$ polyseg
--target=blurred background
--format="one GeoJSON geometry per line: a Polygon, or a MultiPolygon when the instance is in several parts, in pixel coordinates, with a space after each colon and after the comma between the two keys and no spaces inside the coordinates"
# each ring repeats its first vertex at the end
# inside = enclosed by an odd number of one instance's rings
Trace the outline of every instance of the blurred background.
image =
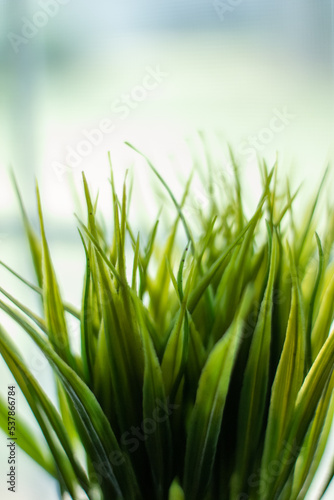
{"type": "MultiPolygon", "coordinates": [[[[73,0],[26,0],[19,2],[0,0],[0,107],[0,258],[27,277],[33,279],[27,247],[22,238],[22,228],[18,207],[9,176],[9,167],[14,168],[29,214],[35,219],[35,177],[39,182],[53,257],[66,298],[77,304],[80,300],[84,255],[78,256],[79,242],[73,212],[80,209],[72,203],[72,187],[80,185],[81,170],[100,194],[101,205],[105,204],[109,193],[107,152],[110,151],[117,183],[121,182],[127,168],[133,169],[135,199],[141,199],[142,211],[133,214],[140,224],[160,207],[149,194],[152,178],[143,161],[123,144],[126,139],[148,155],[176,191],[180,192],[193,164],[193,157],[202,158],[203,148],[198,131],[203,132],[219,168],[229,173],[230,166],[226,144],[231,144],[242,169],[244,183],[248,187],[250,202],[255,200],[259,191],[256,157],[260,154],[272,165],[278,151],[281,174],[289,173],[295,186],[304,181],[304,199],[319,180],[327,163],[333,159],[334,105],[334,1],[330,0],[162,0],[85,1],[73,0]]],[[[22,454],[17,498],[28,500],[44,495],[51,500],[57,498],[55,485],[22,454]]],[[[12,293],[33,307],[37,300],[1,269],[0,279],[12,293]]],[[[34,359],[33,348],[1,312],[0,319],[24,347],[27,357],[34,359]]],[[[41,359],[35,363],[36,372],[51,393],[49,372],[41,359]]],[[[4,386],[13,380],[1,364],[4,386]]],[[[7,498],[3,480],[0,481],[1,498],[7,498]]],[[[28,414],[23,397],[18,404],[28,414]]],[[[3,440],[1,436],[0,458],[3,462],[3,440]]],[[[199,200],[203,194],[199,185],[196,192],[199,200]]],[[[333,439],[326,459],[333,452],[333,439]]]]}

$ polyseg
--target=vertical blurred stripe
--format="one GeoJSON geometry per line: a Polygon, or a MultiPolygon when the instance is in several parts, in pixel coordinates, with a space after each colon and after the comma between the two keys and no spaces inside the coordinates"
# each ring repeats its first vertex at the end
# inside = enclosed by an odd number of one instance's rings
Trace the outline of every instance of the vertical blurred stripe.
{"type": "Polygon", "coordinates": [[[31,172],[35,170],[38,163],[41,146],[38,142],[39,114],[38,100],[42,69],[42,60],[41,55],[43,48],[43,44],[37,43],[32,38],[26,45],[20,45],[18,53],[15,52],[8,38],[8,30],[21,35],[23,22],[21,18],[31,18],[35,3],[30,0],[25,0],[18,9],[16,2],[6,1],[4,16],[6,20],[7,31],[5,35],[6,49],[6,68],[9,74],[6,91],[7,103],[6,121],[9,128],[9,137],[11,157],[10,159],[22,183],[32,178],[31,172]]]}

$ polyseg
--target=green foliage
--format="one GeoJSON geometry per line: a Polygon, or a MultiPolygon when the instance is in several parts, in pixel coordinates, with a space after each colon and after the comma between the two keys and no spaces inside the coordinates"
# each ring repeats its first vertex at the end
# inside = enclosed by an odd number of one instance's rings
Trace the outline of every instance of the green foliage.
{"type": "MultiPolygon", "coordinates": [[[[253,216],[247,219],[242,183],[236,163],[231,152],[235,178],[215,188],[210,169],[208,203],[205,212],[189,214],[191,199],[191,179],[179,203],[170,188],[149,160],[149,166],[162,184],[175,211],[175,220],[168,232],[155,221],[151,230],[135,237],[129,217],[126,184],[119,199],[111,170],[111,193],[114,217],[111,242],[99,223],[97,208],[84,175],[83,183],[87,209],[87,223],[79,221],[79,232],[86,261],[80,312],[64,301],[53,266],[44,226],[41,200],[37,189],[40,235],[33,230],[15,182],[38,285],[31,284],[5,265],[1,264],[41,297],[44,309],[41,315],[28,309],[1,286],[0,308],[18,323],[45,356],[53,370],[58,406],[52,403],[7,333],[0,326],[0,353],[14,376],[40,427],[45,441],[35,441],[22,415],[18,424],[18,445],[49,474],[58,480],[61,496],[67,492],[74,500],[85,492],[88,499],[119,500],[301,500],[305,495],[317,470],[326,445],[334,415],[334,334],[331,330],[334,314],[334,272],[330,254],[334,238],[333,223],[329,227],[323,239],[314,231],[323,182],[304,219],[297,222],[293,209],[295,196],[280,187],[277,166],[270,172],[262,166],[263,192],[253,216]],[[80,324],[80,356],[73,351],[67,315],[73,315],[80,324]],[[194,223],[201,235],[195,239],[193,233],[194,223]]],[[[6,431],[7,404],[0,399],[0,426],[6,431]]],[[[329,209],[328,220],[334,221],[334,209],[329,209]]]]}

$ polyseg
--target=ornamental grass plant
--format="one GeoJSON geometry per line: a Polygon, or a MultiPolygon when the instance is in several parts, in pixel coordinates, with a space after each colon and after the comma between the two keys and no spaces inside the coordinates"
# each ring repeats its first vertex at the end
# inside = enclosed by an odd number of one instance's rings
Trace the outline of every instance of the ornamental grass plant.
{"type": "MultiPolygon", "coordinates": [[[[1,264],[42,298],[41,311],[32,311],[13,297],[2,282],[0,306],[30,337],[51,365],[59,404],[54,404],[30,369],[10,335],[0,326],[0,351],[30,407],[45,439],[37,441],[21,413],[16,416],[17,444],[49,474],[58,480],[60,497],[117,500],[304,500],[324,452],[334,415],[334,334],[331,328],[334,315],[334,266],[331,252],[334,238],[334,206],[327,207],[325,232],[317,234],[319,197],[327,197],[324,179],[312,200],[305,201],[303,214],[294,211],[295,194],[280,176],[279,168],[269,169],[261,162],[262,192],[255,211],[249,218],[244,211],[244,193],[238,168],[233,158],[234,179],[225,179],[218,192],[213,187],[215,179],[208,175],[209,205],[189,222],[185,208],[192,195],[190,178],[181,200],[175,198],[172,191],[149,160],[148,165],[158,177],[176,214],[173,224],[161,232],[166,236],[158,241],[159,221],[137,234],[132,228],[126,182],[122,193],[117,193],[111,168],[112,240],[100,221],[98,204],[83,174],[83,187],[87,210],[86,220],[77,220],[85,261],[80,311],[64,301],[53,266],[44,225],[40,195],[37,187],[39,232],[33,228],[16,185],[25,228],[36,274],[36,284],[30,283],[5,264],[1,264]],[[80,326],[80,354],[74,349],[68,322],[72,316],[80,326]],[[182,248],[176,235],[182,230],[186,243],[182,248]],[[193,238],[193,223],[201,236],[193,238]]],[[[7,400],[1,399],[1,426],[7,434],[7,400]]],[[[323,491],[328,487],[334,470],[334,460],[323,491]]]]}

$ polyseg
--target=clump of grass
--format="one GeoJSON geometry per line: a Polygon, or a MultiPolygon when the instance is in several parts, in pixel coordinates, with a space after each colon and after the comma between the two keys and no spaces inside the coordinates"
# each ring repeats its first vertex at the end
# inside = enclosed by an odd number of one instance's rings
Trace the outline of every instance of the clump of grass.
{"type": "MultiPolygon", "coordinates": [[[[17,189],[36,273],[37,285],[26,284],[42,296],[43,312],[42,318],[1,289],[9,301],[0,300],[0,307],[22,327],[46,357],[53,369],[59,403],[56,408],[30,370],[8,334],[0,327],[0,352],[25,396],[45,438],[45,442],[37,442],[20,414],[17,425],[19,446],[59,482],[60,494],[68,493],[74,500],[84,491],[89,499],[132,500],[188,500],[303,499],[319,466],[334,415],[334,335],[331,331],[334,309],[334,277],[331,253],[334,236],[334,210],[329,209],[325,236],[322,240],[314,230],[320,188],[301,221],[297,223],[293,208],[294,198],[288,186],[282,191],[275,168],[270,172],[262,165],[263,191],[254,214],[247,219],[243,207],[243,193],[236,165],[235,179],[215,197],[214,189],[205,214],[199,213],[196,222],[202,235],[195,241],[183,209],[191,195],[191,183],[187,185],[182,200],[178,201],[153,165],[149,162],[175,206],[175,220],[162,248],[156,242],[158,220],[144,241],[133,232],[127,211],[127,192],[125,184],[121,198],[117,195],[111,171],[111,193],[113,205],[113,238],[110,242],[98,221],[97,207],[83,175],[83,185],[87,208],[87,222],[79,221],[79,231],[86,260],[81,309],[77,310],[65,302],[59,289],[46,237],[39,191],[37,195],[40,231],[37,235],[30,223],[17,189]],[[67,322],[68,314],[78,319],[81,329],[80,356],[73,350],[67,322]],[[179,249],[177,232],[182,226],[189,244],[179,249]],[[125,253],[132,247],[132,258],[126,262],[125,253]]],[[[7,404],[1,399],[1,426],[6,430],[7,404]]]]}

